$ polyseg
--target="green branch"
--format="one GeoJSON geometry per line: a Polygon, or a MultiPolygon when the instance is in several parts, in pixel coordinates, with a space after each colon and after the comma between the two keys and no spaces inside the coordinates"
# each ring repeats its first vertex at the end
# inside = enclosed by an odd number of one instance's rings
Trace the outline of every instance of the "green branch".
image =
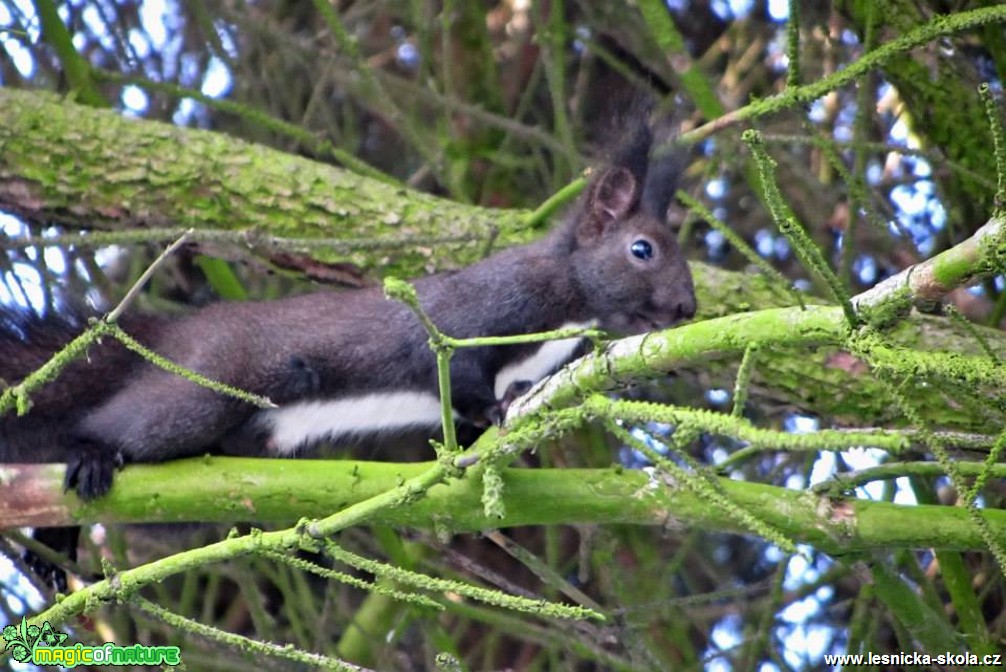
{"type": "Polygon", "coordinates": [[[995,217],[1003,217],[1006,206],[1006,140],[1000,116],[1001,112],[995,96],[986,82],[979,87],[979,94],[984,104],[990,130],[992,136],[997,176],[997,187],[994,198],[995,217]]]}
{"type": "Polygon", "coordinates": [[[840,344],[845,339],[846,326],[841,309],[816,305],[805,310],[797,308],[769,309],[751,313],[740,314],[684,325],[673,329],[636,336],[615,341],[603,349],[578,360],[542,382],[526,395],[516,400],[508,413],[506,427],[519,426],[525,417],[541,409],[564,407],[574,404],[588,392],[601,391],[692,365],[704,365],[710,360],[739,356],[752,344],[759,343],[776,347],[840,344]]]}
{"type": "MultiPolygon", "coordinates": [[[[402,463],[205,457],[154,465],[134,465],[120,473],[107,497],[87,503],[61,491],[62,465],[6,465],[3,469],[7,491],[0,501],[0,520],[10,526],[193,521],[231,523],[242,521],[281,523],[347,506],[331,518],[301,524],[296,531],[262,532],[255,539],[240,537],[186,552],[133,571],[135,580],[157,580],[208,562],[218,562],[254,552],[257,547],[298,548],[303,534],[309,541],[364,522],[459,532],[528,525],[589,524],[675,525],[747,533],[731,516],[688,490],[674,487],[651,472],[619,469],[501,469],[507,515],[503,521],[486,517],[481,505],[482,486],[476,478],[445,480],[438,462],[402,463]],[[37,502],[40,491],[50,494],[47,502],[37,502]],[[28,493],[37,501],[27,507],[28,493]],[[426,492],[419,499],[407,493],[426,492]]],[[[908,506],[854,499],[837,500],[775,486],[716,477],[715,483],[730,499],[799,542],[812,544],[824,552],[839,553],[878,548],[984,548],[982,539],[961,507],[908,506]]],[[[986,511],[992,530],[1006,536],[1006,511],[986,511]]]]}
{"type": "Polygon", "coordinates": [[[748,244],[746,240],[724,221],[714,215],[707,207],[684,191],[680,190],[675,195],[689,210],[722,234],[731,247],[735,249],[751,264],[757,268],[768,278],[772,287],[776,287],[789,294],[795,304],[803,305],[804,297],[793,285],[792,281],[772,266],[770,262],[760,255],[748,244]]]}
{"type": "Polygon", "coordinates": [[[151,618],[167,624],[177,632],[194,634],[208,640],[221,643],[243,652],[250,657],[259,656],[269,656],[289,660],[314,669],[336,670],[340,672],[363,672],[365,668],[323,655],[299,650],[295,647],[278,645],[249,638],[206,625],[172,612],[151,601],[137,596],[130,600],[131,606],[137,611],[151,618]]]}
{"type": "MultiPolygon", "coordinates": [[[[829,493],[835,496],[852,492],[857,488],[869,483],[882,480],[893,480],[904,477],[913,477],[936,478],[948,475],[945,466],[937,462],[892,462],[856,471],[838,474],[831,479],[817,484],[813,487],[813,491],[819,493],[829,493]]],[[[986,473],[996,478],[1006,479],[1006,464],[996,464],[989,466],[980,462],[956,461],[956,467],[963,476],[979,476],[986,473]]]]}
{"type": "Polygon", "coordinates": [[[858,319],[854,311],[848,294],[841,282],[831,269],[820,250],[784,200],[773,173],[775,162],[767,153],[761,134],[753,130],[744,131],[743,139],[748,145],[756,164],[765,200],[779,231],[784,234],[802,261],[805,268],[819,279],[830,292],[834,300],[841,305],[848,323],[852,327],[857,325],[858,319]]]}
{"type": "Polygon", "coordinates": [[[908,309],[914,303],[931,303],[937,301],[950,291],[958,287],[971,285],[1006,269],[1006,227],[1002,218],[993,217],[966,240],[922,262],[915,264],[888,278],[852,299],[857,311],[881,309],[885,313],[900,312],[908,309]]]}
{"type": "Polygon", "coordinates": [[[444,435],[444,448],[449,455],[458,452],[452,398],[450,372],[450,363],[455,347],[447,341],[444,335],[434,324],[420,304],[417,294],[413,286],[403,280],[388,277],[384,282],[384,291],[387,298],[402,302],[413,312],[427,333],[429,345],[436,358],[439,397],[441,409],[441,424],[444,435]]]}
{"type": "Polygon", "coordinates": [[[835,73],[803,86],[788,87],[781,93],[766,99],[754,102],[718,118],[694,130],[682,135],[682,141],[697,142],[733,124],[771,114],[812,102],[832,91],[852,82],[873,70],[881,68],[895,57],[940,38],[989,24],[1006,21],[1006,5],[997,5],[935,17],[926,23],[911,30],[890,42],[883,44],[835,73]]]}
{"type": "Polygon", "coordinates": [[[52,0],[34,0],[35,8],[42,27],[42,37],[53,49],[61,62],[63,71],[72,91],[80,102],[89,106],[105,108],[110,106],[106,98],[96,87],[89,62],[74,47],[72,37],[59,15],[56,3],[52,0]]]}

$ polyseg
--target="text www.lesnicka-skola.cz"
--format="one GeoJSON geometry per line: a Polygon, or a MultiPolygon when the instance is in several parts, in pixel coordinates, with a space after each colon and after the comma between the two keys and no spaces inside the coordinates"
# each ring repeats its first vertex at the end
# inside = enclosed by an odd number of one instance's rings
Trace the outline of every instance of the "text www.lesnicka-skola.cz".
{"type": "Polygon", "coordinates": [[[825,665],[843,666],[869,665],[928,666],[975,666],[979,665],[992,666],[999,666],[1004,665],[1004,654],[991,654],[981,655],[970,653],[952,653],[948,652],[934,655],[915,652],[907,653],[903,652],[891,654],[878,654],[872,653],[860,654],[824,655],[824,661],[825,665]]]}

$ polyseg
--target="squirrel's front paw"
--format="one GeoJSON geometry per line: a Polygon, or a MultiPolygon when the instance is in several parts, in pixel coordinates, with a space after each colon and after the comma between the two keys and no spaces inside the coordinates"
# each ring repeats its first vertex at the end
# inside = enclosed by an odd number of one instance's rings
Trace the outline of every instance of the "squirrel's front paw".
{"type": "Polygon", "coordinates": [[[122,453],[116,449],[106,446],[99,445],[89,441],[80,441],[68,458],[64,480],[64,491],[75,489],[79,497],[85,501],[97,498],[107,493],[112,486],[115,472],[123,466],[124,460],[122,453]]]}
{"type": "Polygon", "coordinates": [[[518,398],[524,395],[533,387],[534,383],[529,380],[518,380],[510,383],[501,398],[492,406],[487,410],[486,415],[489,420],[494,424],[498,426],[502,425],[511,404],[518,398]]]}

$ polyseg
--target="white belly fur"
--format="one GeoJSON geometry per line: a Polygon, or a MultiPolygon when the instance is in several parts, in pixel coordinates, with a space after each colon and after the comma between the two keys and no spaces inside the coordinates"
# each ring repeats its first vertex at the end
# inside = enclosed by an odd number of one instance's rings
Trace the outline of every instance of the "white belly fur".
{"type": "Polygon", "coordinates": [[[329,439],[370,434],[389,433],[424,427],[435,429],[441,425],[440,399],[433,394],[421,392],[386,392],[339,399],[299,402],[277,409],[262,411],[258,420],[270,430],[269,449],[281,455],[287,455],[306,445],[329,439]]]}
{"type": "MultiPolygon", "coordinates": [[[[510,384],[516,381],[528,381],[535,383],[551,373],[565,363],[584,339],[577,337],[565,339],[548,341],[541,344],[535,352],[525,359],[511,363],[501,369],[497,374],[494,385],[494,392],[497,399],[502,398],[510,384]]],[[[582,328],[588,328],[597,325],[596,321],[581,323],[565,323],[559,329],[582,328]]]]}
{"type": "MultiPolygon", "coordinates": [[[[281,455],[289,455],[301,447],[322,441],[348,437],[396,432],[418,428],[437,429],[441,423],[440,400],[435,394],[415,391],[395,391],[375,393],[338,399],[297,402],[280,408],[260,411],[257,421],[267,428],[270,435],[269,444],[271,451],[281,455]]],[[[494,382],[494,391],[497,399],[501,399],[512,382],[525,380],[536,382],[565,363],[583,339],[576,337],[544,342],[533,354],[500,370],[494,382]]],[[[561,328],[586,328],[592,326],[597,322],[564,324],[561,328]]]]}

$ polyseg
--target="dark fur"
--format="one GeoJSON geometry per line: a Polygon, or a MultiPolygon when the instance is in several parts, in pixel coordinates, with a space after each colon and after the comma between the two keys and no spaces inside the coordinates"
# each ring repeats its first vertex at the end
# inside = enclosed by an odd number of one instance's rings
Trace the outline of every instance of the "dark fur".
{"type": "MultiPolygon", "coordinates": [[[[676,245],[674,233],[662,220],[683,161],[672,154],[649,169],[648,152],[653,135],[645,128],[636,133],[619,158],[622,162],[598,172],[572,216],[548,237],[531,245],[506,250],[461,271],[425,277],[415,283],[425,310],[442,331],[457,337],[518,334],[553,329],[566,322],[599,319],[603,329],[630,334],[665,326],[694,314],[695,303],[690,276],[676,245]],[[652,243],[655,257],[642,266],[627,250],[640,237],[652,243]]],[[[214,304],[179,320],[133,321],[139,337],[165,357],[214,379],[286,403],[305,398],[329,398],[382,390],[436,390],[435,360],[416,317],[405,306],[385,298],[378,288],[346,292],[321,292],[275,301],[214,304]]],[[[3,418],[4,459],[28,459],[27,450],[41,450],[43,443],[67,446],[67,437],[137,461],[158,461],[205,452],[239,428],[256,410],[249,404],[221,395],[141,361],[113,342],[93,348],[89,359],[71,366],[59,381],[36,392],[34,411],[24,418],[3,418]]],[[[531,345],[458,350],[451,364],[455,409],[467,420],[482,424],[497,402],[492,386],[499,369],[530,351],[531,345]]],[[[6,342],[0,359],[0,374],[13,381],[32,371],[81,327],[6,316],[2,337],[6,342]]],[[[80,488],[82,497],[101,495],[109,484],[80,488]]]]}
{"type": "MultiPolygon", "coordinates": [[[[599,319],[601,329],[627,334],[665,327],[694,314],[695,301],[690,274],[665,217],[684,159],[672,153],[650,165],[651,131],[640,127],[610,166],[596,172],[568,220],[543,240],[499,253],[464,270],[422,278],[414,283],[426,312],[443,332],[458,337],[519,334],[554,329],[565,323],[599,319]],[[631,255],[630,246],[641,239],[652,245],[653,257],[645,262],[631,255]]],[[[303,399],[327,399],[378,391],[437,391],[435,359],[427,344],[427,335],[411,311],[374,288],[347,292],[321,292],[268,302],[217,303],[177,320],[137,318],[126,325],[139,339],[170,360],[217,380],[270,398],[280,405],[303,399]]],[[[114,470],[122,461],[155,462],[212,451],[262,454],[261,437],[249,429],[255,408],[154,367],[114,343],[104,343],[33,396],[35,407],[26,417],[0,417],[0,456],[5,461],[67,461],[67,485],[84,498],[98,497],[111,487],[114,470]]],[[[455,352],[451,369],[454,408],[466,420],[480,425],[501,415],[493,384],[501,368],[533,351],[536,346],[465,348],[455,352]]],[[[4,315],[0,330],[0,376],[12,383],[35,369],[82,327],[4,315]]],[[[505,396],[510,397],[527,387],[518,383],[505,396]]]]}

